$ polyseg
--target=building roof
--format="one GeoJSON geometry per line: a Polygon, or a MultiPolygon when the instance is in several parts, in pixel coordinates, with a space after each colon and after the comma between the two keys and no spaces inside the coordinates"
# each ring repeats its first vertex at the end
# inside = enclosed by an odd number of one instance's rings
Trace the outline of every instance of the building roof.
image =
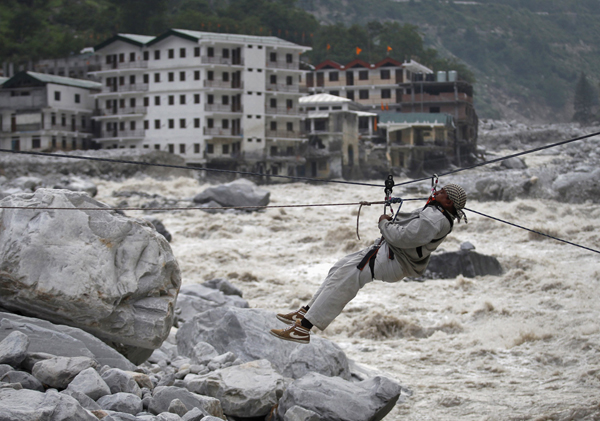
{"type": "Polygon", "coordinates": [[[411,60],[404,63],[388,57],[376,63],[372,64],[358,58],[344,65],[328,59],[316,65],[314,70],[329,69],[333,69],[344,70],[354,68],[359,68],[374,69],[382,67],[402,67],[414,73],[427,73],[425,74],[433,73],[433,70],[415,61],[411,60]]]}
{"type": "Polygon", "coordinates": [[[147,43],[148,47],[170,36],[176,36],[191,40],[196,42],[201,40],[226,43],[245,44],[251,43],[258,44],[271,45],[281,47],[300,49],[306,51],[310,50],[313,48],[293,43],[274,36],[258,36],[238,34],[228,34],[178,29],[169,29],[169,30],[153,39],[147,43]]]}
{"type": "Polygon", "coordinates": [[[318,94],[306,96],[299,98],[299,102],[301,105],[312,104],[323,104],[342,103],[353,102],[349,99],[325,93],[318,94]]]}
{"type": "Polygon", "coordinates": [[[42,85],[45,85],[49,83],[76,87],[88,89],[101,89],[102,85],[101,83],[80,79],[71,78],[42,73],[39,73],[27,71],[28,72],[23,71],[16,74],[11,78],[5,81],[2,85],[3,88],[13,88],[21,86],[25,82],[42,85]]]}
{"type": "Polygon", "coordinates": [[[0,77],[0,85],[1,85],[10,78],[2,77],[0,77]]]}
{"type": "Polygon", "coordinates": [[[155,37],[151,36],[132,34],[117,34],[112,37],[108,39],[94,47],[94,51],[98,51],[103,48],[117,41],[121,41],[135,45],[140,47],[145,45],[151,41],[155,37]]]}
{"type": "Polygon", "coordinates": [[[401,124],[420,125],[418,124],[428,125],[451,126],[453,123],[453,118],[451,115],[443,113],[409,113],[387,112],[378,113],[379,117],[379,125],[388,125],[401,124]]]}

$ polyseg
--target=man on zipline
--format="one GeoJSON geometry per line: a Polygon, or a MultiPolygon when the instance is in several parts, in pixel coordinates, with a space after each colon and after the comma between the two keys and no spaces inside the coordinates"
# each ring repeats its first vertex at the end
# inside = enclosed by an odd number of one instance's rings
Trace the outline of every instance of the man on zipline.
{"type": "Polygon", "coordinates": [[[449,184],[435,192],[423,209],[412,212],[408,218],[400,221],[393,221],[389,215],[384,214],[379,217],[379,229],[383,238],[370,247],[344,257],[331,268],[325,280],[307,305],[294,312],[286,314],[277,314],[277,319],[291,326],[284,329],[271,329],[271,334],[281,339],[306,344],[310,342],[310,330],[314,325],[323,330],[336,318],[364,285],[375,279],[387,282],[396,282],[407,276],[423,276],[430,259],[430,255],[443,241],[451,231],[455,219],[459,221],[465,216],[463,211],[467,198],[465,191],[459,185],[449,184]]]}

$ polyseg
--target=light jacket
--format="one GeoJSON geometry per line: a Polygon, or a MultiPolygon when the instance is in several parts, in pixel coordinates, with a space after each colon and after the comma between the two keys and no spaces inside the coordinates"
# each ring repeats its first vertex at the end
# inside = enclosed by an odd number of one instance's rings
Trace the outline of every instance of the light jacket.
{"type": "Polygon", "coordinates": [[[408,218],[394,222],[385,220],[379,221],[379,229],[388,245],[408,276],[422,276],[429,262],[431,253],[440,245],[452,229],[452,225],[446,216],[436,206],[429,206],[423,209],[412,212],[408,218]]]}

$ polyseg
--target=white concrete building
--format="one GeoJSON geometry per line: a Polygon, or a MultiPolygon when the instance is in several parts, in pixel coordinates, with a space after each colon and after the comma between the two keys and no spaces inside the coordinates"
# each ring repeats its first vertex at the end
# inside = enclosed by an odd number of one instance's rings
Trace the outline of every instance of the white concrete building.
{"type": "Polygon", "coordinates": [[[306,71],[300,69],[299,55],[310,49],[275,37],[269,37],[223,34],[173,29],[157,37],[120,34],[95,47],[96,53],[102,55],[102,69],[92,74],[103,82],[102,92],[95,95],[97,110],[95,118],[101,128],[95,139],[105,148],[144,148],[164,150],[182,155],[188,163],[218,168],[250,169],[273,174],[296,174],[296,155],[301,138],[298,100],[307,89],[301,86],[306,71]]]}
{"type": "Polygon", "coordinates": [[[100,91],[101,85],[95,82],[32,72],[20,72],[3,82],[0,88],[0,148],[16,150],[61,150],[86,149],[94,146],[92,142],[92,125],[91,116],[94,105],[92,94],[100,91]]]}

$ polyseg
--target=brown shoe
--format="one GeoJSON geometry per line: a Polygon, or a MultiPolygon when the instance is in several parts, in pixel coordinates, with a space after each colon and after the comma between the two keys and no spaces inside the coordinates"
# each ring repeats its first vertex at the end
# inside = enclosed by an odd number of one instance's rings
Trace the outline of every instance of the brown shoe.
{"type": "Polygon", "coordinates": [[[284,329],[271,329],[270,333],[274,336],[284,340],[297,342],[303,344],[308,344],[310,341],[310,331],[302,326],[300,320],[297,320],[295,323],[284,329]]]}
{"type": "Polygon", "coordinates": [[[287,324],[294,324],[297,320],[301,321],[304,317],[307,311],[303,308],[298,309],[300,310],[286,314],[277,314],[277,319],[287,324]]]}

